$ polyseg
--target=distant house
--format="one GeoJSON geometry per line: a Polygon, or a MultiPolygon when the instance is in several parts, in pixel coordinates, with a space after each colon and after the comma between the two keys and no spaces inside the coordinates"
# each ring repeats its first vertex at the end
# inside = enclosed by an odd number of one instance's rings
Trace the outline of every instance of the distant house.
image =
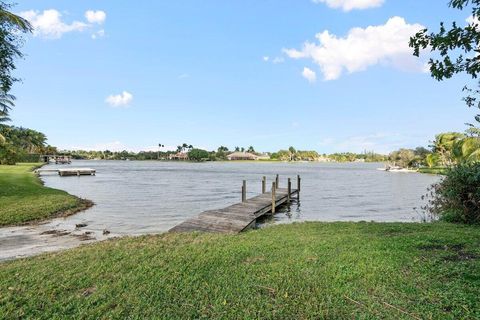
{"type": "Polygon", "coordinates": [[[175,154],[170,154],[169,156],[169,160],[188,160],[188,155],[187,153],[179,152],[175,154]]]}
{"type": "Polygon", "coordinates": [[[254,154],[246,152],[234,152],[228,155],[227,154],[227,159],[230,160],[257,160],[258,158],[259,157],[254,154]]]}

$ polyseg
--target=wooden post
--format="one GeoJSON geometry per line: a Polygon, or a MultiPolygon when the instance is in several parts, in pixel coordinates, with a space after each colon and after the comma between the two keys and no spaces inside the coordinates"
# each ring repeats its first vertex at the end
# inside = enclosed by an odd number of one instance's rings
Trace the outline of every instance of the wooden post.
{"type": "Polygon", "coordinates": [[[262,181],[262,193],[263,195],[266,191],[266,178],[267,177],[263,176],[262,181]]]}
{"type": "Polygon", "coordinates": [[[243,180],[242,191],[242,202],[245,202],[246,200],[246,180],[243,180]]]}
{"type": "Polygon", "coordinates": [[[276,213],[275,212],[276,204],[276,182],[272,182],[272,193],[271,191],[272,195],[272,214],[276,213]]]}
{"type": "Polygon", "coordinates": [[[287,203],[290,203],[291,201],[291,180],[292,179],[288,178],[287,189],[288,187],[287,194],[287,203]]]}
{"type": "Polygon", "coordinates": [[[300,200],[301,182],[301,178],[300,175],[297,175],[297,200],[300,200]]]}
{"type": "Polygon", "coordinates": [[[277,173],[275,181],[276,183],[276,189],[280,188],[279,187],[279,176],[277,173]]]}

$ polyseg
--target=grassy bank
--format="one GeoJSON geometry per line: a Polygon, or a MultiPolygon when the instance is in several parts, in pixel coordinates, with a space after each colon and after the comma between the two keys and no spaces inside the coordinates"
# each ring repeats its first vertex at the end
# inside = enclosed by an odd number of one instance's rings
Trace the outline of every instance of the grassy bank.
{"type": "Polygon", "coordinates": [[[454,319],[480,317],[480,228],[438,223],[433,224],[325,223],[306,223],[277,226],[236,235],[190,234],[169,234],[112,240],[60,253],[0,264],[0,314],[5,318],[32,318],[41,319],[64,318],[152,318],[175,319],[211,318],[340,319],[454,319]]]}
{"type": "Polygon", "coordinates": [[[45,187],[32,171],[39,164],[18,164],[14,166],[8,166],[0,165],[0,226],[19,224],[32,221],[41,220],[55,216],[72,214],[89,206],[89,202],[70,195],[66,192],[45,187]]]}
{"type": "Polygon", "coordinates": [[[444,167],[435,167],[431,168],[426,167],[422,168],[419,168],[418,171],[419,173],[434,174],[441,174],[439,175],[445,174],[447,169],[444,167]]]}

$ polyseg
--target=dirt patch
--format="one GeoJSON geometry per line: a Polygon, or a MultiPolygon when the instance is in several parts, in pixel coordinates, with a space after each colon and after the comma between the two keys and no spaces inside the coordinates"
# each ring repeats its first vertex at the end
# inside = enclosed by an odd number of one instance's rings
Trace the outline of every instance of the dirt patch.
{"type": "Polygon", "coordinates": [[[84,289],[83,288],[81,295],[85,297],[87,297],[94,293],[97,289],[96,287],[92,287],[84,289]]]}
{"type": "Polygon", "coordinates": [[[464,250],[465,245],[460,243],[458,244],[431,244],[421,245],[417,246],[418,249],[426,251],[437,251],[441,250],[446,251],[454,251],[456,252],[464,250]]]}
{"type": "Polygon", "coordinates": [[[48,230],[41,233],[39,234],[42,235],[52,235],[57,237],[69,235],[71,233],[65,230],[48,230]]]}
{"type": "Polygon", "coordinates": [[[471,252],[460,250],[462,251],[455,252],[457,253],[451,255],[444,258],[445,261],[450,261],[454,262],[459,261],[463,261],[476,260],[480,257],[478,255],[471,252]]]}
{"type": "Polygon", "coordinates": [[[430,244],[422,245],[417,246],[418,249],[426,251],[430,251],[445,252],[449,254],[441,258],[444,261],[449,261],[454,262],[475,260],[480,258],[479,255],[465,250],[465,244],[460,243],[454,244],[441,244],[434,243],[430,244]]]}
{"type": "Polygon", "coordinates": [[[78,235],[73,235],[81,241],[85,241],[94,240],[97,239],[91,235],[94,233],[90,232],[85,232],[85,233],[78,235]]]}

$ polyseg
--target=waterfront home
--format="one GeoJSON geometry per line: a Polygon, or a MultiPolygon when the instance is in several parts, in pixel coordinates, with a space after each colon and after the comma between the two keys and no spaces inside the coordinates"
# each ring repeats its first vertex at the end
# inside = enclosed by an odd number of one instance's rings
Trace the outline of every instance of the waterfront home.
{"type": "Polygon", "coordinates": [[[246,152],[234,152],[230,154],[227,157],[228,160],[257,160],[258,158],[259,157],[254,154],[246,152]]]}
{"type": "Polygon", "coordinates": [[[175,154],[170,154],[169,156],[169,160],[188,160],[188,154],[183,152],[179,152],[175,154]]]}

